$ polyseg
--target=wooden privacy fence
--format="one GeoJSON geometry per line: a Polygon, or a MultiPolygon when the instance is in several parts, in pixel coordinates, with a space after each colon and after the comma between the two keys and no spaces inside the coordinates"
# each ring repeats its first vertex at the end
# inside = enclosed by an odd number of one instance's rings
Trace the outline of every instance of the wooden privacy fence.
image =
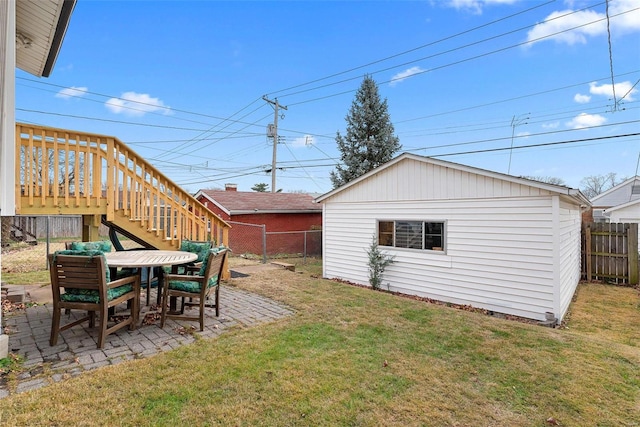
{"type": "Polygon", "coordinates": [[[634,223],[582,223],[582,275],[584,280],[600,280],[617,284],[638,285],[638,224],[634,223]]]}

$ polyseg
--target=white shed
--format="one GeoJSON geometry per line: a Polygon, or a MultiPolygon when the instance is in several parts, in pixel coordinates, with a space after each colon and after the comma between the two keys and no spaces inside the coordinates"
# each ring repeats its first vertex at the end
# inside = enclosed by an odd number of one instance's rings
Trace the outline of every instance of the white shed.
{"type": "Polygon", "coordinates": [[[385,270],[383,287],[393,291],[540,320],[550,311],[560,321],[565,315],[581,275],[581,210],[590,206],[589,201],[577,190],[434,159],[405,153],[355,180],[315,199],[323,204],[323,276],[368,285],[368,250],[374,235],[384,253],[395,256],[394,262],[385,270]]]}

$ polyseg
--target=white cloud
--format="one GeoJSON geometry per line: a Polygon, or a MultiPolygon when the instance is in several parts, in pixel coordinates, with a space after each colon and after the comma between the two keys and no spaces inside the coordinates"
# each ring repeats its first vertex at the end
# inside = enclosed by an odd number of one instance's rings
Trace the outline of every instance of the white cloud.
{"type": "MultiPolygon", "coordinates": [[[[633,84],[629,81],[617,83],[616,82],[615,87],[616,100],[620,100],[623,96],[625,101],[633,101],[635,100],[633,96],[638,92],[639,89],[633,88],[633,84]]],[[[593,81],[590,85],[590,93],[594,95],[599,95],[609,97],[607,98],[613,99],[613,92],[611,84],[604,84],[599,86],[593,81]]]]}
{"type": "Polygon", "coordinates": [[[570,121],[566,123],[567,127],[574,129],[581,129],[589,127],[602,125],[607,119],[600,115],[593,115],[585,113],[581,113],[570,121]]]}
{"type": "Polygon", "coordinates": [[[390,86],[394,86],[399,83],[408,78],[416,74],[418,74],[427,71],[418,66],[415,66],[394,75],[391,80],[389,84],[390,86]]]}
{"type": "Polygon", "coordinates": [[[147,113],[152,112],[161,111],[165,114],[170,114],[171,112],[170,107],[164,105],[163,101],[157,98],[153,98],[147,94],[141,94],[134,92],[125,92],[118,98],[112,98],[105,102],[105,106],[112,112],[116,114],[123,114],[131,116],[141,116],[147,113]]]}
{"type": "Polygon", "coordinates": [[[584,44],[587,40],[587,36],[593,36],[606,33],[606,21],[601,21],[588,25],[585,24],[602,19],[605,16],[594,11],[583,11],[568,15],[572,10],[565,10],[551,13],[543,23],[536,25],[533,29],[528,32],[527,39],[530,47],[534,43],[545,40],[554,40],[571,45],[579,43],[584,44]],[[586,25],[581,27],[569,30],[571,28],[577,27],[582,25],[586,25]]]}
{"type": "Polygon", "coordinates": [[[590,102],[591,98],[589,95],[584,95],[579,93],[574,96],[574,101],[578,103],[582,104],[590,102]]]}
{"type": "Polygon", "coordinates": [[[295,138],[291,144],[292,147],[304,147],[311,146],[315,144],[315,138],[311,135],[304,135],[303,137],[295,138]]]}
{"type": "Polygon", "coordinates": [[[554,122],[542,124],[542,128],[545,129],[556,129],[560,126],[560,122],[556,122],[558,121],[554,122]]]}
{"type": "Polygon", "coordinates": [[[86,87],[75,87],[74,86],[67,88],[63,89],[56,93],[55,97],[64,99],[68,99],[72,97],[82,97],[87,94],[88,88],[86,87]]]}
{"type": "Polygon", "coordinates": [[[519,0],[449,0],[446,5],[453,8],[470,12],[476,14],[482,14],[483,7],[492,5],[497,4],[512,4],[517,2],[519,0]]]}
{"type": "MultiPolygon", "coordinates": [[[[541,41],[550,40],[571,45],[580,43],[585,44],[588,38],[607,34],[606,13],[599,13],[592,10],[587,10],[574,13],[571,9],[553,12],[542,22],[529,31],[527,38],[528,46],[541,41]]],[[[615,35],[620,34],[640,31],[640,10],[629,12],[630,10],[640,7],[640,0],[611,0],[609,10],[611,33],[615,35]]]]}

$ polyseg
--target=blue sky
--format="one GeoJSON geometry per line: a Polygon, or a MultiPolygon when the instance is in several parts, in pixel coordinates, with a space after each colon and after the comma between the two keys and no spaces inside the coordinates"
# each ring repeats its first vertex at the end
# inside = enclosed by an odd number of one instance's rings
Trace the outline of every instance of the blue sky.
{"type": "Polygon", "coordinates": [[[224,187],[225,183],[237,183],[239,191],[249,191],[255,183],[271,183],[272,142],[265,133],[274,116],[274,108],[262,96],[288,107],[280,110],[277,155],[277,187],[287,191],[327,192],[332,189],[329,176],[340,156],[335,143],[336,132],[345,133],[345,118],[364,75],[369,73],[378,83],[381,96],[387,100],[392,121],[404,151],[518,176],[549,176],[563,179],[571,187],[578,188],[583,177],[614,172],[623,177],[636,175],[640,153],[640,136],[640,121],[640,0],[614,0],[606,1],[457,0],[405,1],[233,1],[78,1],[52,76],[43,80],[18,70],[16,85],[16,120],[115,136],[188,191],[224,187]]]}

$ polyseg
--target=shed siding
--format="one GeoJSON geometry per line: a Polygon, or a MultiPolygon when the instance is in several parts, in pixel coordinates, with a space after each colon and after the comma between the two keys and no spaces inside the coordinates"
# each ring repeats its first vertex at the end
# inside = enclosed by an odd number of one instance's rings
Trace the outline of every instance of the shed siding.
{"type": "Polygon", "coordinates": [[[523,197],[549,195],[548,191],[533,187],[487,176],[480,175],[448,167],[418,161],[411,159],[407,159],[361,181],[350,188],[331,197],[331,202],[357,202],[383,200],[388,201],[415,200],[444,200],[478,198],[523,197]],[[421,185],[407,185],[418,181],[421,185]]]}
{"type": "Polygon", "coordinates": [[[343,279],[361,284],[368,284],[367,250],[375,233],[378,220],[446,220],[446,253],[382,247],[384,251],[395,256],[395,262],[388,267],[384,276],[384,287],[388,283],[390,290],[460,304],[467,304],[499,312],[543,320],[545,311],[554,311],[553,221],[551,196],[541,196],[540,191],[505,182],[498,183],[495,179],[439,167],[414,162],[409,168],[392,168],[384,178],[396,183],[390,187],[413,188],[414,195],[389,192],[389,185],[378,186],[381,193],[376,195],[377,202],[357,202],[353,200],[374,198],[374,193],[365,179],[356,190],[339,193],[325,202],[325,243],[324,260],[326,277],[343,279]],[[435,175],[421,190],[418,186],[407,186],[406,182],[415,182],[416,169],[421,169],[422,176],[435,175]],[[505,197],[511,192],[526,197],[505,197]],[[395,195],[405,200],[388,201],[395,195]],[[486,197],[474,199],[479,193],[486,197]]]}
{"type": "Polygon", "coordinates": [[[560,253],[558,265],[560,272],[559,297],[559,309],[553,311],[557,318],[563,318],[568,309],[581,276],[581,216],[579,207],[561,200],[559,213],[560,223],[560,253]]]}

